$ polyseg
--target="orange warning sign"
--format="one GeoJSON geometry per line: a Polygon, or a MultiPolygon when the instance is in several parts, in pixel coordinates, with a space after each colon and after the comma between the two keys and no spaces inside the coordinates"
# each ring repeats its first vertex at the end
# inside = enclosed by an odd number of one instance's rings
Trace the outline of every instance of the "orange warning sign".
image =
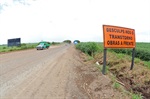
{"type": "Polygon", "coordinates": [[[103,25],[103,33],[104,47],[107,48],[135,48],[136,43],[135,42],[135,30],[133,29],[123,27],[113,26],[107,25],[103,25]]]}

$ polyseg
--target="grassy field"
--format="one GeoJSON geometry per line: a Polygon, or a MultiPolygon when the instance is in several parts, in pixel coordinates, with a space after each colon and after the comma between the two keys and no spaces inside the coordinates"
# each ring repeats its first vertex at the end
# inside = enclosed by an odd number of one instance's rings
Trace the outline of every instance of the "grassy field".
{"type": "MultiPolygon", "coordinates": [[[[136,49],[135,57],[145,61],[150,61],[150,43],[136,43],[136,46],[135,51],[136,49]]],[[[132,55],[132,49],[110,49],[116,52],[117,53],[121,53],[125,54],[132,55]]]]}
{"type": "Polygon", "coordinates": [[[39,44],[37,43],[24,43],[22,44],[21,45],[21,46],[16,47],[18,46],[9,47],[6,45],[0,45],[0,52],[7,52],[19,50],[30,49],[34,48],[39,44]]]}

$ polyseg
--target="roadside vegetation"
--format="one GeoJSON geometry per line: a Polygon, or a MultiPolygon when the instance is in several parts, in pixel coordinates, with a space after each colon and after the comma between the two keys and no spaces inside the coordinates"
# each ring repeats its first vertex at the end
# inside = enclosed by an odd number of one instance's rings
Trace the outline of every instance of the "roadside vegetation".
{"type": "Polygon", "coordinates": [[[62,43],[60,42],[53,42],[49,44],[53,45],[58,45],[62,43]]]}
{"type": "MultiPolygon", "coordinates": [[[[136,43],[136,50],[135,57],[145,61],[150,61],[150,43],[136,43]]],[[[131,55],[132,53],[132,49],[110,49],[117,53],[121,53],[131,55]]]]}
{"type": "Polygon", "coordinates": [[[102,46],[98,46],[98,43],[92,42],[85,42],[83,43],[83,42],[78,44],[77,43],[76,48],[89,55],[93,57],[96,53],[101,52],[102,52],[102,46]]]}
{"type": "MultiPolygon", "coordinates": [[[[23,50],[36,48],[36,46],[40,43],[23,43],[19,46],[8,47],[7,45],[0,45],[0,53],[4,52],[8,52],[20,50],[23,50]]],[[[57,45],[61,44],[61,42],[49,42],[50,45],[57,45]]]]}
{"type": "Polygon", "coordinates": [[[17,46],[9,47],[6,45],[0,45],[0,52],[7,52],[19,50],[31,49],[36,47],[38,44],[39,43],[22,43],[21,46],[17,46]]]}
{"type": "Polygon", "coordinates": [[[69,43],[70,45],[71,41],[72,40],[66,40],[62,41],[65,43],[69,43]]]}
{"type": "MultiPolygon", "coordinates": [[[[134,66],[133,70],[130,70],[132,55],[131,57],[132,51],[131,49],[111,49],[107,51],[107,61],[106,72],[109,77],[112,78],[113,85],[111,86],[123,93],[131,96],[131,99],[148,99],[150,96],[150,76],[149,78],[150,72],[150,49],[150,43],[137,43],[136,48],[136,57],[134,61],[134,66]]],[[[100,65],[97,65],[97,67],[100,71],[101,73],[103,62],[103,45],[102,43],[90,42],[86,42],[84,43],[80,43],[76,45],[76,48],[80,50],[88,55],[88,57],[87,61],[90,61],[95,64],[96,62],[100,65]]]]}

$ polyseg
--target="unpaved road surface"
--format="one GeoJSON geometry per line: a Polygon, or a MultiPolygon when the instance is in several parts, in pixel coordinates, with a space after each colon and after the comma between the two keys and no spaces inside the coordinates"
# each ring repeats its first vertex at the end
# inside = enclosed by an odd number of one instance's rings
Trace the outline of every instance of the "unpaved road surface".
{"type": "Polygon", "coordinates": [[[101,74],[100,70],[92,63],[88,61],[88,57],[83,53],[82,52],[75,49],[74,45],[62,45],[58,46],[51,46],[49,49],[36,51],[36,49],[20,51],[12,52],[8,53],[0,54],[0,99],[129,99],[131,98],[127,96],[121,92],[120,92],[112,87],[113,84],[111,80],[106,76],[101,74]]]}
{"type": "Polygon", "coordinates": [[[87,98],[87,96],[78,90],[78,89],[74,80],[76,77],[75,73],[74,73],[73,69],[75,66],[81,64],[78,61],[77,57],[74,52],[75,52],[73,45],[62,45],[60,46],[53,46],[48,49],[44,50],[41,50],[37,51],[36,49],[21,51],[2,54],[0,54],[0,99],[64,99],[81,98],[87,98]]]}

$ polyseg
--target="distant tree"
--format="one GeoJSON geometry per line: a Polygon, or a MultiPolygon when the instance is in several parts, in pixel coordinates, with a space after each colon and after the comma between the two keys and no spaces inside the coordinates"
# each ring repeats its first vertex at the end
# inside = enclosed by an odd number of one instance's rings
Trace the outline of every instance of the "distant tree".
{"type": "Polygon", "coordinates": [[[50,43],[53,45],[62,44],[60,42],[54,42],[50,43]]]}
{"type": "Polygon", "coordinates": [[[74,40],[74,42],[80,43],[80,41],[78,40],[74,40]]]}
{"type": "Polygon", "coordinates": [[[72,40],[66,40],[62,41],[65,43],[69,43],[70,45],[71,41],[72,40]]]}

